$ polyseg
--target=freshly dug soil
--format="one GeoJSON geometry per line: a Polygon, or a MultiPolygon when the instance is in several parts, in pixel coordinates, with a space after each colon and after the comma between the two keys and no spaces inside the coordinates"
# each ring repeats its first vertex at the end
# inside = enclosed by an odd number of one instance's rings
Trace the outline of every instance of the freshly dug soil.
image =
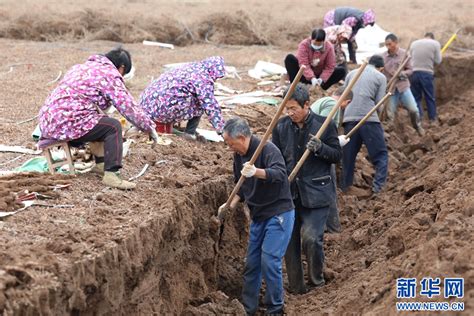
{"type": "MultiPolygon", "coordinates": [[[[14,195],[25,190],[55,195],[47,204],[75,205],[71,208],[33,206],[0,222],[0,310],[6,315],[54,314],[113,315],[185,314],[196,315],[242,314],[242,306],[234,299],[239,297],[249,223],[243,208],[229,214],[222,230],[210,223],[210,218],[227,198],[232,186],[231,176],[232,156],[222,144],[191,142],[171,135],[172,145],[150,148],[142,134],[136,140],[124,162],[123,177],[128,178],[137,174],[147,162],[151,166],[138,181],[137,190],[126,192],[104,188],[99,177],[89,173],[73,177],[32,174],[0,179],[0,201],[9,210],[18,209],[14,195]],[[51,192],[52,185],[71,183],[69,188],[51,192]]],[[[464,277],[466,309],[471,312],[474,280],[472,263],[473,165],[474,137],[470,130],[472,115],[472,55],[456,55],[444,59],[451,68],[439,73],[438,84],[455,77],[465,83],[446,93],[439,107],[440,126],[427,128],[427,135],[422,138],[411,128],[405,111],[400,109],[395,125],[385,126],[390,153],[390,172],[386,190],[377,196],[366,197],[340,194],[339,201],[343,231],[339,234],[326,236],[326,286],[302,296],[288,295],[286,309],[290,315],[359,313],[395,314],[395,278],[400,277],[449,276],[464,277]]],[[[110,49],[110,42],[93,42],[89,44],[41,43],[0,40],[11,53],[0,52],[7,65],[15,64],[13,72],[0,74],[0,83],[7,92],[0,96],[0,143],[33,147],[30,135],[34,122],[19,125],[14,123],[34,116],[52,87],[47,83],[74,63],[81,62],[89,53],[110,49]],[[32,50],[43,58],[41,63],[29,58],[32,50]]],[[[169,51],[145,49],[140,45],[131,45],[132,54],[140,67],[130,87],[136,97],[152,77],[159,75],[161,64],[198,59],[211,54],[223,54],[229,63],[243,69],[250,68],[260,56],[268,56],[271,61],[281,63],[287,51],[267,48],[229,49],[203,45],[169,51]]],[[[262,134],[277,108],[264,105],[247,105],[225,112],[226,117],[236,114],[247,118],[256,133],[262,134]]],[[[359,189],[369,189],[373,171],[363,150],[358,158],[355,182],[359,189]]],[[[2,153],[0,159],[1,169],[11,169],[31,157],[26,156],[10,163],[18,154],[2,153]]],[[[244,75],[242,81],[225,79],[224,83],[235,89],[255,89],[256,82],[244,75]]],[[[203,118],[202,127],[210,126],[203,118]]]]}

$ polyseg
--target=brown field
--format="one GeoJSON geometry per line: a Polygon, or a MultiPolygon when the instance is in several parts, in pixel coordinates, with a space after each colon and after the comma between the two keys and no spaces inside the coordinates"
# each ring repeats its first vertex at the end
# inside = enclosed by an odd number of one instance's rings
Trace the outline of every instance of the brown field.
{"type": "MultiPolygon", "coordinates": [[[[200,315],[240,314],[243,310],[238,302],[249,222],[240,208],[226,221],[220,242],[219,233],[209,222],[210,217],[226,199],[232,187],[231,178],[232,158],[222,144],[191,142],[172,136],[173,144],[150,149],[141,135],[124,162],[124,177],[136,175],[147,162],[151,166],[132,192],[105,189],[98,178],[90,173],[73,177],[32,174],[0,178],[0,211],[18,209],[14,194],[26,189],[54,196],[50,204],[73,204],[74,208],[50,208],[35,206],[0,222],[0,315],[156,315],[171,314],[200,315]],[[51,185],[71,182],[71,188],[52,192],[51,185]]],[[[433,31],[442,44],[460,27],[459,37],[437,71],[437,91],[439,100],[440,126],[427,129],[428,134],[421,139],[409,125],[405,111],[401,110],[394,125],[385,126],[390,153],[388,189],[377,197],[367,198],[339,195],[343,233],[325,236],[327,285],[301,296],[287,295],[286,311],[291,315],[340,315],[344,314],[395,315],[396,279],[400,277],[465,277],[465,314],[474,313],[473,225],[474,157],[473,111],[474,31],[472,1],[399,1],[395,3],[367,0],[350,3],[362,9],[371,7],[377,12],[377,24],[399,35],[405,44],[427,31],[433,31]]],[[[129,86],[136,98],[149,82],[160,74],[163,64],[201,59],[211,55],[223,55],[228,65],[236,66],[244,80],[226,79],[221,83],[233,88],[248,91],[257,89],[256,81],[245,74],[259,59],[281,64],[286,54],[319,23],[327,10],[348,2],[282,1],[82,1],[22,1],[2,0],[0,6],[0,144],[34,146],[30,135],[37,122],[17,123],[35,116],[54,84],[48,83],[91,54],[105,52],[122,41],[131,52],[137,71],[129,86]],[[140,45],[142,39],[157,40],[178,44],[175,51],[140,45]]],[[[256,133],[262,134],[275,112],[275,107],[254,104],[226,111],[225,117],[236,114],[247,118],[256,133]]],[[[366,189],[371,182],[372,168],[362,153],[358,159],[356,185],[366,189]]],[[[0,170],[11,170],[33,156],[11,153],[0,153],[0,170]]],[[[209,127],[204,118],[201,127],[209,127]]]]}

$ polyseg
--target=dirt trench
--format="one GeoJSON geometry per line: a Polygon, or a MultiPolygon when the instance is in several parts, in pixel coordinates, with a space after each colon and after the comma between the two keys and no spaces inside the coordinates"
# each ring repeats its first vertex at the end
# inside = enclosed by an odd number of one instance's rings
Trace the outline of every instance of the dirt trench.
{"type": "MultiPolygon", "coordinates": [[[[31,243],[36,252],[17,244],[17,251],[28,255],[9,260],[14,256],[12,248],[0,253],[0,308],[4,315],[125,315],[176,314],[197,315],[241,313],[243,308],[234,298],[239,296],[248,231],[248,222],[242,210],[235,211],[226,222],[220,247],[215,249],[219,231],[210,226],[209,217],[224,202],[231,187],[229,172],[224,169],[231,167],[230,156],[216,146],[208,145],[193,149],[187,142],[160,151],[140,153],[130,158],[130,164],[139,168],[145,160],[153,164],[165,158],[170,160],[168,176],[164,176],[167,167],[158,167],[143,177],[151,186],[133,194],[105,193],[94,198],[94,219],[97,223],[112,221],[108,207],[117,208],[115,204],[122,199],[127,208],[140,210],[135,214],[119,215],[127,219],[134,218],[152,203],[154,213],[130,230],[124,230],[124,234],[102,235],[105,245],[99,247],[100,238],[94,237],[92,245],[98,249],[95,253],[77,251],[87,237],[73,234],[71,246],[58,242],[60,236],[45,245],[54,255],[41,248],[41,226],[45,225],[44,217],[39,219],[31,243]],[[144,199],[159,187],[167,188],[169,192],[148,201],[137,200],[137,196],[144,199]],[[171,167],[185,171],[174,174],[171,167]],[[68,257],[70,251],[75,255],[74,260],[68,257]]],[[[402,113],[398,124],[387,132],[391,163],[388,191],[378,198],[365,200],[352,196],[341,198],[341,215],[344,232],[339,236],[327,237],[328,284],[323,293],[316,290],[303,297],[288,297],[288,311],[292,314],[381,311],[392,303],[391,288],[394,276],[406,276],[415,261],[417,275],[432,271],[428,260],[417,260],[425,252],[434,252],[433,260],[441,262],[447,269],[467,276],[473,269],[465,256],[456,257],[456,250],[465,254],[469,240],[442,239],[445,233],[461,238],[463,232],[472,231],[472,201],[464,192],[472,192],[472,163],[467,155],[472,155],[472,133],[467,133],[472,115],[471,97],[473,57],[456,54],[445,59],[447,69],[438,76],[438,87],[453,86],[440,100],[440,114],[441,126],[428,131],[430,135],[420,140],[402,113]],[[454,180],[448,178],[458,170],[462,175],[454,180]],[[409,235],[405,231],[404,222],[409,221],[409,235]],[[424,247],[427,239],[433,249],[424,247]],[[452,230],[450,226],[466,221],[452,230]],[[449,249],[447,242],[452,242],[455,248],[449,249]],[[449,201],[453,198],[457,199],[453,205],[449,201]],[[391,274],[387,275],[387,264],[391,274]]],[[[249,120],[255,131],[262,132],[276,108],[248,106],[252,114],[249,120]]],[[[361,156],[358,161],[357,186],[369,187],[372,175],[370,164],[361,156]]],[[[0,223],[5,235],[18,235],[11,227],[21,230],[24,219],[20,216],[11,223],[0,223]]],[[[77,187],[89,185],[93,181],[85,176],[75,180],[76,188],[69,196],[62,195],[63,200],[81,192],[77,187]]],[[[76,223],[73,214],[57,218],[76,223]]]]}
{"type": "Polygon", "coordinates": [[[0,285],[3,291],[0,301],[4,315],[144,315],[181,314],[194,315],[210,309],[219,314],[242,310],[239,302],[228,298],[237,296],[240,290],[241,271],[247,236],[247,221],[243,212],[236,211],[227,217],[222,233],[210,225],[209,219],[218,206],[226,200],[230,183],[226,180],[204,182],[188,190],[177,194],[158,207],[170,210],[167,217],[156,217],[143,223],[125,238],[95,256],[86,256],[59,271],[34,271],[17,267],[2,267],[0,275],[0,285]],[[46,274],[47,283],[38,282],[40,278],[37,273],[46,274]]]}

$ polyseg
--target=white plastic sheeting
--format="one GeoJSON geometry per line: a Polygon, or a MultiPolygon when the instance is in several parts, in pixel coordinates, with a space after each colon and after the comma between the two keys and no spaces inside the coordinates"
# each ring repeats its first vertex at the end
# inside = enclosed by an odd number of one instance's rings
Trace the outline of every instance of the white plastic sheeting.
{"type": "Polygon", "coordinates": [[[258,61],[254,68],[248,71],[248,75],[253,78],[259,80],[266,77],[270,77],[272,76],[285,74],[287,73],[285,67],[284,67],[280,65],[268,62],[262,61],[258,61]]]}
{"type": "MultiPolygon", "coordinates": [[[[384,31],[379,25],[375,24],[373,27],[369,26],[359,30],[356,36],[356,41],[358,47],[356,53],[357,62],[360,64],[366,59],[370,57],[375,54],[380,54],[387,50],[384,45],[385,38],[390,32],[384,31]]],[[[348,55],[347,45],[342,45],[347,57],[348,55]]]]}

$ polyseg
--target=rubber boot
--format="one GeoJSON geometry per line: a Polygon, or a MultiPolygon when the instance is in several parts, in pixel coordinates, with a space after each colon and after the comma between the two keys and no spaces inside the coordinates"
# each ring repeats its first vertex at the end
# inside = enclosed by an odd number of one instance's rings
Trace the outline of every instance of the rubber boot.
{"type": "Polygon", "coordinates": [[[420,117],[418,112],[410,112],[409,114],[411,122],[412,125],[420,136],[424,136],[425,134],[425,132],[423,128],[422,127],[420,117]]]}
{"type": "Polygon", "coordinates": [[[103,183],[107,186],[124,190],[130,190],[135,188],[137,184],[121,179],[120,174],[119,172],[104,171],[103,183]]]}

